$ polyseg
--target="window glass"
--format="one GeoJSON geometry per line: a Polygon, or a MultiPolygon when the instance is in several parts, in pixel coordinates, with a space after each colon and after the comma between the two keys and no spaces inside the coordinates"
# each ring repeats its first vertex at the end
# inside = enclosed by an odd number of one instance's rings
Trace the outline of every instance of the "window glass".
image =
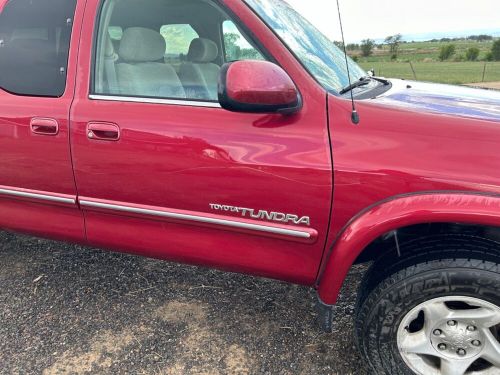
{"type": "Polygon", "coordinates": [[[123,34],[123,30],[121,27],[117,26],[109,26],[108,28],[108,32],[110,37],[112,41],[120,41],[122,38],[123,34]]]}
{"type": "MultiPolygon", "coordinates": [[[[93,88],[93,94],[133,97],[211,101],[218,101],[217,90],[220,66],[224,61],[223,52],[225,48],[221,32],[221,22],[230,18],[215,2],[204,0],[176,1],[157,0],[153,1],[122,0],[118,1],[105,0],[99,21],[93,88]]],[[[235,41],[231,59],[262,58],[260,53],[251,46],[235,26],[233,22],[224,22],[228,40],[235,41]],[[231,32],[236,35],[231,39],[231,32]]]]}
{"type": "Polygon", "coordinates": [[[340,49],[327,37],[284,0],[245,0],[264,21],[278,34],[288,47],[298,58],[304,66],[324,88],[332,92],[339,92],[351,82],[355,82],[368,74],[350,58],[347,58],[350,74],[350,80],[346,67],[345,53],[340,49]]]}
{"type": "Polygon", "coordinates": [[[64,94],[71,32],[76,4],[76,0],[9,0],[0,14],[0,88],[11,93],[20,95],[58,97],[64,94]]]}
{"type": "Polygon", "coordinates": [[[165,61],[171,63],[178,63],[185,60],[189,50],[192,41],[200,36],[198,34],[189,24],[174,24],[172,25],[165,25],[161,27],[160,32],[164,38],[166,43],[165,61]]]}
{"type": "Polygon", "coordinates": [[[13,30],[10,38],[11,40],[20,39],[34,39],[49,40],[49,35],[48,28],[18,28],[13,30]]]}
{"type": "Polygon", "coordinates": [[[236,61],[249,59],[260,60],[264,60],[264,58],[260,52],[249,43],[236,26],[233,21],[229,20],[223,21],[223,31],[225,55],[226,61],[236,61]]]}

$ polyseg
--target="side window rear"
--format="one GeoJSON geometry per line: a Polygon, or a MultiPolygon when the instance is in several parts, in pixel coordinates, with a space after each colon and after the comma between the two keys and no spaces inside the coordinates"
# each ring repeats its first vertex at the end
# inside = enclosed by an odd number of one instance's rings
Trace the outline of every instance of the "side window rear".
{"type": "Polygon", "coordinates": [[[254,47],[248,41],[242,34],[234,23],[234,22],[230,20],[223,21],[223,34],[225,54],[225,60],[230,62],[231,61],[247,60],[251,59],[256,60],[265,60],[261,53],[254,47]]]}
{"type": "Polygon", "coordinates": [[[173,24],[171,25],[165,25],[161,27],[160,32],[164,38],[166,43],[165,62],[172,64],[178,64],[186,60],[186,56],[188,55],[190,45],[193,40],[200,37],[190,24],[173,24]]]}
{"type": "Polygon", "coordinates": [[[9,0],[0,15],[0,88],[8,92],[19,95],[54,97],[61,97],[65,90],[68,59],[73,19],[77,0],[9,0]]]}

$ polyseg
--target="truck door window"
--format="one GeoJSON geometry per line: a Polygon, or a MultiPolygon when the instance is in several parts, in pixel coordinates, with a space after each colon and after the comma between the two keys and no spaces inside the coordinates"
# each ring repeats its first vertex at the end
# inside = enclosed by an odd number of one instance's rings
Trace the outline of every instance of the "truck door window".
{"type": "Polygon", "coordinates": [[[250,43],[247,38],[244,37],[233,21],[229,20],[223,21],[223,36],[225,56],[225,61],[235,61],[252,59],[255,60],[264,60],[264,58],[260,52],[254,47],[250,43]]]}
{"type": "Polygon", "coordinates": [[[187,57],[191,43],[195,39],[200,37],[190,24],[173,24],[171,25],[165,25],[161,27],[160,32],[166,41],[165,62],[171,64],[179,66],[187,57]]]}
{"type": "Polygon", "coordinates": [[[61,97],[64,93],[66,84],[66,75],[73,19],[76,6],[76,0],[11,0],[5,6],[0,15],[0,88],[14,94],[32,96],[61,97]]]}
{"type": "Polygon", "coordinates": [[[227,21],[231,22],[225,28],[235,33],[235,37],[227,36],[236,43],[231,50],[236,59],[253,58],[262,58],[262,54],[251,45],[220,6],[214,2],[206,0],[176,1],[161,0],[142,2],[135,0],[104,0],[102,11],[100,16],[91,95],[98,96],[114,96],[117,101],[119,97],[138,98],[156,98],[172,100],[183,100],[216,102],[218,98],[217,88],[220,66],[225,60],[224,55],[225,49],[221,27],[227,21]]]}

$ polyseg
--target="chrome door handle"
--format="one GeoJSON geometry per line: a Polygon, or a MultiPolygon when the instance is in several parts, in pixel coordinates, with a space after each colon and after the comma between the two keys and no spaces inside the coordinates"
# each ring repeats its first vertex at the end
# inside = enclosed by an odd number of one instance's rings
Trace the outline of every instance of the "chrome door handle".
{"type": "Polygon", "coordinates": [[[40,135],[47,135],[52,136],[57,135],[59,131],[59,127],[58,123],[55,119],[45,118],[32,118],[30,122],[30,128],[32,133],[40,135]]]}

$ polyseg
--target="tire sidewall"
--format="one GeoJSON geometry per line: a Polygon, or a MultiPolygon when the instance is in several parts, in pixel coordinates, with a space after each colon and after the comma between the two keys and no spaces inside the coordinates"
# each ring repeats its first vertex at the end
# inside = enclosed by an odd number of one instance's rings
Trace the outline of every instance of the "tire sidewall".
{"type": "Polygon", "coordinates": [[[488,271],[486,267],[474,268],[471,264],[467,267],[455,267],[461,263],[470,263],[471,260],[441,260],[414,266],[388,278],[372,291],[362,309],[366,317],[364,322],[360,322],[363,327],[361,331],[362,350],[369,359],[372,366],[377,374],[396,374],[413,375],[400,354],[397,343],[397,334],[402,321],[409,312],[424,302],[441,297],[469,297],[481,299],[500,307],[500,276],[497,272],[488,271]]]}

